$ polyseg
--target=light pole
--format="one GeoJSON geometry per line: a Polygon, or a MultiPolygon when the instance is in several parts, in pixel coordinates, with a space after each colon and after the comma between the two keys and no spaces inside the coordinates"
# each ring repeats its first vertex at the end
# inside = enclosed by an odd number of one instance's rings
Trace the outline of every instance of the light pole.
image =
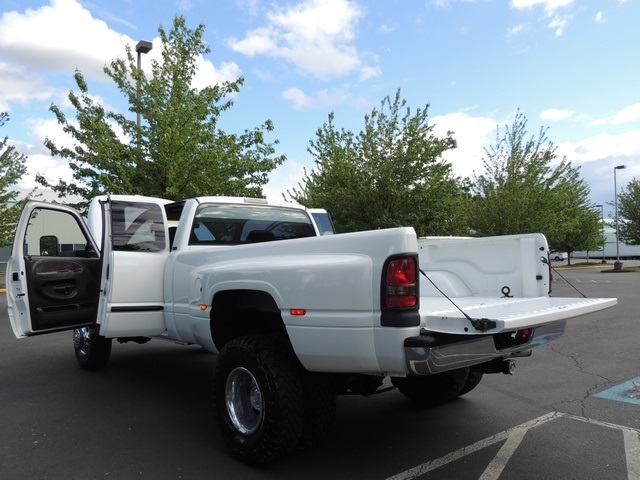
{"type": "Polygon", "coordinates": [[[600,208],[601,210],[601,230],[603,242],[602,247],[602,264],[606,264],[605,257],[605,251],[606,241],[604,229],[604,206],[601,204],[597,205],[595,205],[596,208],[600,208]]]}
{"type": "Polygon", "coordinates": [[[617,170],[624,169],[627,167],[624,165],[619,165],[614,167],[614,194],[615,216],[616,238],[616,261],[614,264],[614,270],[622,270],[622,265],[619,258],[619,230],[618,213],[617,190],[617,170]]]}
{"type": "MultiPolygon", "coordinates": [[[[139,71],[141,68],[141,55],[142,53],[146,54],[152,50],[152,42],[142,40],[137,43],[135,48],[137,55],[137,67],[139,71]]],[[[141,124],[141,114],[138,107],[137,118],[137,126],[139,131],[141,124]]],[[[140,98],[139,84],[138,85],[138,102],[140,98]]]]}

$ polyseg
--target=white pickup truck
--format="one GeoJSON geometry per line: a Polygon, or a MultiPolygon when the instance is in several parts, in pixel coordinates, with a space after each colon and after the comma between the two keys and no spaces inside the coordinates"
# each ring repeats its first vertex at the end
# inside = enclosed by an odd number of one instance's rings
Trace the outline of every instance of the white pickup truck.
{"type": "Polygon", "coordinates": [[[17,338],[71,329],[76,357],[82,369],[104,368],[110,355],[112,339],[144,343],[152,337],[201,346],[217,354],[213,381],[214,405],[222,438],[237,457],[248,464],[264,464],[313,445],[333,421],[337,394],[351,393],[367,395],[395,387],[412,401],[427,405],[447,401],[471,391],[486,373],[512,373],[515,357],[528,356],[532,349],[562,336],[567,319],[615,305],[617,299],[551,298],[547,240],[541,234],[483,238],[417,237],[413,228],[398,228],[323,236],[309,210],[297,205],[228,197],[205,197],[176,202],[155,198],[116,195],[92,199],[86,220],[66,205],[29,201],[18,224],[6,278],[10,321],[17,338]]]}

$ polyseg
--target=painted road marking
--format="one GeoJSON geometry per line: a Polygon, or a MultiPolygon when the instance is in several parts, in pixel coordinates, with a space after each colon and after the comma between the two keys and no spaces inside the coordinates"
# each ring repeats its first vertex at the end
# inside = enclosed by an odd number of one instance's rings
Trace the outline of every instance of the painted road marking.
{"type": "Polygon", "coordinates": [[[594,395],[597,397],[618,401],[636,404],[640,404],[640,376],[594,395]]]}
{"type": "Polygon", "coordinates": [[[412,479],[436,469],[494,444],[505,440],[516,430],[519,434],[520,429],[528,429],[546,422],[553,419],[558,415],[555,411],[533,420],[499,433],[491,437],[482,440],[432,461],[430,461],[389,478],[388,480],[407,480],[412,479]]]}
{"type": "Polygon", "coordinates": [[[507,463],[521,443],[528,430],[529,429],[521,427],[513,430],[512,434],[510,434],[505,443],[496,456],[490,463],[478,480],[491,480],[499,478],[507,463]]]}
{"type": "Polygon", "coordinates": [[[624,441],[627,460],[628,479],[640,479],[640,435],[636,432],[629,430],[624,430],[624,441]]]}
{"type": "Polygon", "coordinates": [[[517,449],[528,431],[557,418],[565,418],[621,431],[623,435],[627,469],[627,480],[640,480],[640,430],[578,416],[557,412],[552,412],[484,439],[434,460],[419,465],[389,478],[386,480],[410,480],[425,474],[499,442],[506,441],[503,446],[481,475],[480,480],[497,480],[503,471],[506,465],[517,449]]]}

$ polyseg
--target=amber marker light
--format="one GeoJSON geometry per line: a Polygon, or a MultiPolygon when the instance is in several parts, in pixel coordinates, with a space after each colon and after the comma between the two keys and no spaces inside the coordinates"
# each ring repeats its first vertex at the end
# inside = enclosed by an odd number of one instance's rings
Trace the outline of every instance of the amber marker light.
{"type": "Polygon", "coordinates": [[[200,304],[200,310],[204,311],[207,310],[208,306],[205,304],[200,304]]]}

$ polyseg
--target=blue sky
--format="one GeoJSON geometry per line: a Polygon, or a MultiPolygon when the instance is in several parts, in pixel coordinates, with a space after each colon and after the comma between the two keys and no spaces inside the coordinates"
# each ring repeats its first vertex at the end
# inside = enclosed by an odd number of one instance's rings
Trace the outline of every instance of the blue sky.
{"type": "Polygon", "coordinates": [[[301,1],[213,0],[2,0],[0,15],[0,111],[8,111],[12,119],[1,131],[28,157],[29,172],[19,187],[32,188],[36,171],[52,181],[71,178],[65,160],[50,157],[42,142],[47,135],[60,144],[70,144],[47,107],[52,103],[68,108],[67,93],[74,87],[73,74],[76,67],[88,78],[90,94],[110,108],[126,112],[122,97],[102,71],[103,66],[141,40],[154,41],[154,49],[142,58],[143,67],[159,55],[158,25],[170,28],[174,15],[184,15],[191,29],[204,22],[211,53],[201,60],[196,86],[244,77],[245,81],[232,109],[221,118],[229,132],[253,128],[269,118],[274,122],[279,148],[289,159],[273,173],[265,190],[269,199],[282,200],[282,193],[296,185],[313,161],[305,149],[330,112],[335,112],[335,125],[357,132],[364,128],[363,118],[386,96],[393,96],[398,88],[413,110],[429,105],[429,116],[438,134],[453,130],[459,147],[445,156],[457,174],[467,177],[482,172],[483,148],[495,143],[496,127],[511,123],[518,108],[527,116],[529,134],[536,134],[541,127],[549,127],[548,136],[558,147],[559,154],[581,168],[582,177],[590,184],[593,204],[614,202],[613,166],[625,164],[628,168],[616,171],[619,189],[640,175],[640,67],[639,0],[574,1],[570,0],[378,0],[305,0],[301,1]]]}

